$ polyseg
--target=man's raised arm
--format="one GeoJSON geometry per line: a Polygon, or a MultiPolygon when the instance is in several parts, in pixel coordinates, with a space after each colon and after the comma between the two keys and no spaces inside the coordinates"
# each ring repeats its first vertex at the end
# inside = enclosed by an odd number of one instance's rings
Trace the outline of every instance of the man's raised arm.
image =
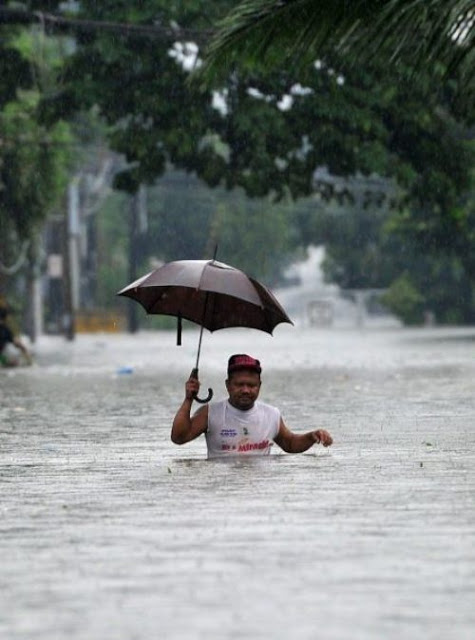
{"type": "Polygon", "coordinates": [[[191,409],[194,396],[199,392],[199,382],[196,378],[190,377],[186,384],[185,391],[185,399],[174,417],[171,433],[171,440],[176,444],[180,445],[191,441],[206,431],[208,418],[208,409],[207,405],[199,409],[193,417],[191,415],[191,409]]]}

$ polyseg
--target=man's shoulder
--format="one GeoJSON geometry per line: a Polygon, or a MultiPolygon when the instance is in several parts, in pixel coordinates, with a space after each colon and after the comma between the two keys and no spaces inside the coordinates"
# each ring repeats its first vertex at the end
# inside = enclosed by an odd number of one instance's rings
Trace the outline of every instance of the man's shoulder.
{"type": "Polygon", "coordinates": [[[274,413],[280,415],[280,409],[275,406],[265,402],[258,400],[254,403],[256,407],[260,407],[262,410],[274,413]]]}
{"type": "Polygon", "coordinates": [[[193,417],[199,415],[205,414],[207,415],[209,410],[210,404],[206,403],[208,404],[203,404],[197,407],[193,414],[193,417]]]}
{"type": "Polygon", "coordinates": [[[228,404],[228,400],[227,399],[224,399],[220,400],[214,400],[205,405],[211,408],[223,407],[228,404]]]}
{"type": "Polygon", "coordinates": [[[220,400],[216,401],[212,401],[202,406],[198,411],[201,410],[201,411],[206,410],[206,414],[212,418],[219,416],[224,415],[225,405],[227,404],[227,400],[220,400]]]}

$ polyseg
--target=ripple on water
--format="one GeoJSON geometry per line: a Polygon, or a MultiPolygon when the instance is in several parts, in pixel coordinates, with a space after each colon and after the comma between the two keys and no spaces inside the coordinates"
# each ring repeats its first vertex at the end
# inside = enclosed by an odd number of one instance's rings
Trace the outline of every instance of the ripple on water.
{"type": "Polygon", "coordinates": [[[475,530],[475,437],[473,428],[475,371],[469,331],[302,331],[278,327],[273,338],[255,332],[231,331],[206,336],[200,370],[204,386],[213,386],[217,398],[224,394],[223,366],[230,353],[246,350],[261,358],[264,366],[262,398],[281,407],[287,423],[296,430],[327,426],[335,438],[335,447],[298,456],[281,455],[276,447],[268,460],[205,461],[205,445],[200,439],[180,449],[169,442],[170,423],[194,360],[197,332],[186,332],[183,350],[175,349],[171,334],[141,334],[137,336],[83,337],[57,354],[58,342],[39,341],[38,366],[0,375],[0,480],[2,487],[0,534],[2,608],[1,634],[10,639],[147,639],[158,636],[169,639],[277,638],[355,640],[414,638],[471,640],[475,621],[471,596],[475,588],[473,541],[475,530]],[[124,366],[133,368],[131,375],[116,374],[124,366]]]}

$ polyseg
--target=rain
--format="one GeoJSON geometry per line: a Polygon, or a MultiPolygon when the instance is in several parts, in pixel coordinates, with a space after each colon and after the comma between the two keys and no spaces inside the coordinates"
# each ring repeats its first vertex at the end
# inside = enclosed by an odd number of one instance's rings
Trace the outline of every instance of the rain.
{"type": "Polygon", "coordinates": [[[475,261],[473,110],[473,2],[434,2],[430,15],[414,0],[339,11],[336,3],[317,0],[226,2],[38,2],[1,4],[0,13],[0,540],[1,637],[10,640],[146,640],[155,637],[171,640],[330,640],[469,639],[473,638],[475,578],[475,261]],[[200,424],[210,432],[216,428],[207,408],[229,398],[239,429],[223,415],[212,458],[204,434],[178,442],[200,424]],[[262,448],[260,402],[275,430],[262,448]],[[226,371],[232,354],[245,354],[246,369],[226,371]]]}

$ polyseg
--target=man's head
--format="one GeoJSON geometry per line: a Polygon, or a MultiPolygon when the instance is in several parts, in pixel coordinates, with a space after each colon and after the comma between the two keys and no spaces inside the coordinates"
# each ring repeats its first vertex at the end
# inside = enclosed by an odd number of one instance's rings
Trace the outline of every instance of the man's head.
{"type": "Polygon", "coordinates": [[[228,365],[227,369],[228,377],[232,374],[238,371],[246,370],[251,371],[260,375],[262,370],[261,368],[260,361],[246,354],[235,354],[230,357],[228,361],[228,365]]]}
{"type": "Polygon", "coordinates": [[[226,386],[229,396],[230,403],[235,407],[241,410],[247,410],[252,408],[259,394],[261,383],[260,375],[261,373],[260,361],[246,354],[235,354],[229,358],[228,364],[226,386]]]}

